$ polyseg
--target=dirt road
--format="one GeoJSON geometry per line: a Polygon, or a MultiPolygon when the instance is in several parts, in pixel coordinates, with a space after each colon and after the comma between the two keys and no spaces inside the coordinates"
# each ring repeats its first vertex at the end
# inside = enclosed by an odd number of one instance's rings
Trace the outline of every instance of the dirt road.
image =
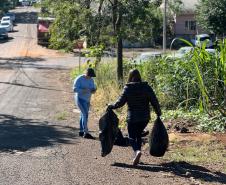
{"type": "MultiPolygon", "coordinates": [[[[175,162],[164,161],[160,159],[154,159],[144,152],[141,165],[135,168],[131,167],[132,153],[130,148],[126,148],[114,147],[112,154],[103,159],[100,155],[100,147],[98,141],[82,139],[78,137],[78,114],[73,112],[74,107],[73,102],[73,96],[69,79],[69,72],[72,67],[78,63],[77,59],[70,55],[62,54],[36,45],[36,27],[35,23],[37,16],[36,10],[29,8],[19,8],[15,10],[17,18],[17,25],[14,32],[10,34],[11,39],[9,41],[0,43],[0,185],[78,185],[96,184],[130,184],[134,185],[143,184],[151,185],[170,184],[222,184],[222,177],[218,177],[202,182],[202,176],[208,176],[212,177],[215,175],[203,169],[197,170],[199,166],[188,166],[190,175],[188,175],[180,168],[180,164],[175,162]]],[[[90,120],[93,134],[97,136],[97,125],[95,120],[90,120]]]]}

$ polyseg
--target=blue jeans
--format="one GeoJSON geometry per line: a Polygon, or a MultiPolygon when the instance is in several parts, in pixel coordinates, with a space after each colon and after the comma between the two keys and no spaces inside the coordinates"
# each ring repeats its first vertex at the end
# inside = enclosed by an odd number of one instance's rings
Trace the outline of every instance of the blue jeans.
{"type": "Polygon", "coordinates": [[[78,107],[80,110],[81,111],[80,116],[80,132],[88,133],[88,116],[90,104],[90,102],[88,102],[82,99],[78,98],[77,99],[77,103],[78,107]]]}

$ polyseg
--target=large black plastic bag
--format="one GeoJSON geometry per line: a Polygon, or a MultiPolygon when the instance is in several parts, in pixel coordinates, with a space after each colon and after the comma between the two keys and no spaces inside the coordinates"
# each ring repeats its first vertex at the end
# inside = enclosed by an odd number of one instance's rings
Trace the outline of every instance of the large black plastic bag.
{"type": "Polygon", "coordinates": [[[116,114],[111,110],[107,110],[105,114],[100,118],[99,123],[99,131],[100,129],[99,137],[101,144],[101,156],[104,157],[110,153],[113,147],[116,137],[118,130],[118,123],[119,121],[116,114]]]}
{"type": "Polygon", "coordinates": [[[117,134],[116,137],[114,144],[114,145],[126,147],[127,146],[129,146],[129,138],[128,137],[124,137],[120,129],[118,128],[117,134]]]}
{"type": "Polygon", "coordinates": [[[167,131],[163,123],[159,117],[155,120],[150,136],[149,137],[149,143],[150,151],[149,149],[150,155],[157,157],[162,157],[165,153],[168,147],[169,142],[169,138],[167,132],[167,131]]]}

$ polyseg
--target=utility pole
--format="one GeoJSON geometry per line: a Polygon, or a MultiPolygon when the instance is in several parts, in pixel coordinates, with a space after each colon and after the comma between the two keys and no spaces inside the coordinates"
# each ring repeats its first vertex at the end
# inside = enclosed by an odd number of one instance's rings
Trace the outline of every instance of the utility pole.
{"type": "Polygon", "coordinates": [[[162,1],[164,2],[164,6],[163,17],[163,53],[166,53],[166,34],[167,20],[167,0],[162,1]]]}

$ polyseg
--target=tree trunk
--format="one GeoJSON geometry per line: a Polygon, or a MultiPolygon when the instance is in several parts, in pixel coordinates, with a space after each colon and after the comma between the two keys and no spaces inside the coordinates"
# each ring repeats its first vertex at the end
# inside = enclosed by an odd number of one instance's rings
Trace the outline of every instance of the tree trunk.
{"type": "Polygon", "coordinates": [[[102,14],[101,16],[102,7],[104,2],[104,0],[100,0],[99,6],[98,9],[98,20],[97,18],[98,23],[96,24],[98,24],[97,33],[97,44],[100,44],[100,40],[99,37],[100,39],[102,24],[103,24],[102,21],[102,16],[101,18],[102,14]]]}
{"type": "Polygon", "coordinates": [[[114,0],[112,4],[113,23],[114,34],[117,39],[117,79],[120,86],[123,85],[123,46],[121,34],[122,15],[122,11],[120,6],[120,2],[118,0],[114,0]]]}
{"type": "Polygon", "coordinates": [[[117,78],[120,85],[123,85],[123,46],[122,39],[120,36],[117,41],[118,42],[117,45],[117,78]]]}

